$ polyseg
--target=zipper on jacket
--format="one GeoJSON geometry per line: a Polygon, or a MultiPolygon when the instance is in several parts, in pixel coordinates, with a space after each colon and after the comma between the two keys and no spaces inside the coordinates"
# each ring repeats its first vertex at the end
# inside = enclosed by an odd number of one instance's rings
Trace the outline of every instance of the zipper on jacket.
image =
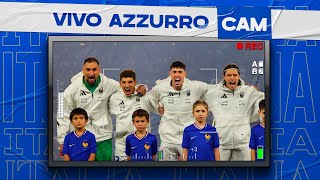
{"type": "MultiPolygon", "coordinates": [[[[91,133],[93,130],[92,119],[90,123],[91,125],[91,133]]],[[[91,93],[92,98],[93,100],[93,93],[91,93]]]]}

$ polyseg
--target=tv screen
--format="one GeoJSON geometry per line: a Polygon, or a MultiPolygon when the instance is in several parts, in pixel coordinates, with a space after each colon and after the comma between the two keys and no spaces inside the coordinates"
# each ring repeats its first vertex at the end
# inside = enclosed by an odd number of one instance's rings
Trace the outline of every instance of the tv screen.
{"type": "MultiPolygon", "coordinates": [[[[269,41],[223,40],[212,38],[132,36],[49,36],[49,121],[49,167],[99,167],[103,166],[114,167],[196,167],[269,167],[270,130],[269,121],[269,62],[269,41]],[[137,86],[147,87],[147,93],[143,95],[139,93],[130,94],[130,80],[120,81],[120,73],[127,69],[135,71],[137,86]],[[137,106],[148,102],[149,121],[145,132],[140,128],[132,117],[132,112],[145,106],[137,106]],[[88,116],[84,126],[85,132],[75,133],[81,127],[70,120],[70,112],[76,108],[82,108],[87,112],[88,116]],[[265,123],[262,123],[261,110],[258,103],[265,98],[265,123]],[[197,106],[208,111],[208,115],[196,115],[197,106]],[[93,134],[94,142],[79,139],[84,138],[92,139],[92,137],[86,137],[89,133],[93,134]],[[92,154],[96,155],[93,162],[88,162],[92,154]],[[102,151],[107,154],[107,158],[98,155],[102,151]],[[99,66],[90,66],[96,64],[95,59],[99,62],[99,66]],[[81,159],[84,152],[89,155],[81,159]],[[200,105],[193,105],[200,99],[200,105]],[[203,100],[207,103],[208,107],[202,104],[203,100]],[[107,81],[104,87],[99,86],[107,81]],[[126,106],[127,101],[133,104],[126,106]],[[136,101],[128,101],[133,97],[136,101]],[[147,133],[140,137],[139,133],[147,133]],[[84,63],[87,58],[92,60],[84,63]],[[68,154],[67,160],[63,155],[68,154]],[[79,149],[72,150],[73,146],[79,149]],[[107,117],[110,113],[111,119],[107,117]]],[[[125,79],[129,75],[123,76],[121,80],[125,79]]]]}

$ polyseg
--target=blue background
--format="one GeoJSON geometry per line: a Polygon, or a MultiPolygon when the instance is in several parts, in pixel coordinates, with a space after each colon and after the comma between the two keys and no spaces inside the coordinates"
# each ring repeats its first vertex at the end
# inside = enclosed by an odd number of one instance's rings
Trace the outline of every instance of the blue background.
{"type": "Polygon", "coordinates": [[[219,7],[217,8],[218,12],[218,38],[221,39],[271,39],[271,20],[270,16],[271,11],[270,8],[262,7],[254,7],[256,8],[248,7],[219,7]],[[232,17],[236,19],[236,21],[234,22],[227,22],[226,25],[228,27],[232,26],[236,28],[237,28],[238,24],[243,24],[239,22],[239,17],[244,18],[245,18],[249,28],[251,29],[251,20],[249,20],[253,17],[255,18],[258,26],[263,18],[267,18],[266,26],[267,25],[266,31],[257,31],[247,32],[245,28],[244,27],[240,25],[241,29],[242,30],[227,31],[223,29],[222,25],[223,19],[227,18],[225,17],[232,17]]]}
{"type": "MultiPolygon", "coordinates": [[[[0,119],[0,168],[1,179],[319,179],[317,176],[320,170],[318,153],[320,149],[319,134],[319,124],[316,119],[319,115],[320,90],[318,76],[320,48],[319,41],[271,40],[271,136],[271,161],[270,168],[103,168],[99,169],[87,168],[47,168],[47,124],[48,120],[47,101],[48,89],[47,82],[47,33],[41,33],[1,32],[0,63],[0,119]]],[[[232,5],[245,6],[258,6],[262,7],[271,6],[277,9],[287,9],[320,10],[320,2],[308,0],[289,0],[267,1],[245,0],[221,0],[215,1],[199,0],[195,1],[187,0],[150,0],[146,1],[112,0],[105,1],[93,0],[81,1],[81,3],[112,4],[141,5],[168,6],[228,6],[232,5]]],[[[27,2],[80,3],[80,0],[64,1],[37,1],[31,0],[27,2]]]]}

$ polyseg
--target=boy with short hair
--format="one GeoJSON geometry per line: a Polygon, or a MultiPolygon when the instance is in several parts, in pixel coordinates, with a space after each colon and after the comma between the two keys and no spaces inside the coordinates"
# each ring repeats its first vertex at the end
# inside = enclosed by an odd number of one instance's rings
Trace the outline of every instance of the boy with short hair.
{"type": "Polygon", "coordinates": [[[75,130],[67,135],[66,136],[64,140],[63,150],[62,153],[64,157],[64,161],[93,161],[95,160],[96,152],[96,140],[94,135],[90,132],[85,129],[85,127],[88,121],[88,117],[87,113],[84,109],[80,108],[76,108],[71,111],[69,118],[72,125],[74,126],[75,130]]]}
{"type": "MultiPolygon", "coordinates": [[[[124,69],[120,74],[119,83],[121,87],[117,92],[111,95],[109,102],[109,110],[110,114],[114,114],[116,117],[115,139],[114,160],[117,161],[126,161],[127,157],[125,152],[126,144],[126,140],[127,136],[135,132],[137,130],[132,123],[132,115],[135,110],[139,109],[143,109],[149,112],[156,112],[157,110],[158,102],[155,102],[150,94],[146,93],[145,95],[141,96],[135,91],[139,88],[136,88],[137,84],[136,73],[131,69],[124,69]]],[[[151,132],[151,126],[147,126],[147,131],[151,132]]]]}
{"type": "Polygon", "coordinates": [[[157,152],[157,143],[156,136],[155,136],[148,132],[147,131],[146,129],[149,123],[149,114],[146,110],[141,109],[135,110],[132,115],[132,120],[133,124],[136,128],[136,132],[130,135],[126,138],[126,150],[127,160],[130,161],[150,161],[155,160],[155,159],[157,152]]]}
{"type": "Polygon", "coordinates": [[[250,141],[249,146],[251,150],[251,160],[253,161],[260,160],[264,160],[264,139],[265,121],[265,100],[261,100],[259,103],[259,111],[258,111],[260,118],[261,123],[252,128],[251,133],[250,141]]]}

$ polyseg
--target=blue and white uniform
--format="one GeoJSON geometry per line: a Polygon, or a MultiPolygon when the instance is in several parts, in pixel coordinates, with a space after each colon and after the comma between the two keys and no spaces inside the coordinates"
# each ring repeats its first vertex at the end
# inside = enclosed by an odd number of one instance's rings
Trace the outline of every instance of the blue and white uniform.
{"type": "Polygon", "coordinates": [[[64,144],[62,152],[64,156],[65,154],[69,155],[71,161],[88,161],[89,158],[91,153],[96,153],[96,140],[94,135],[90,132],[86,130],[85,131],[81,136],[77,135],[75,131],[72,132],[67,135],[64,140],[64,144]]]}
{"type": "Polygon", "coordinates": [[[264,135],[265,127],[261,124],[259,124],[255,126],[251,129],[250,143],[249,144],[250,149],[252,149],[256,150],[256,159],[257,161],[262,160],[264,160],[264,156],[263,155],[263,159],[257,159],[257,148],[263,148],[264,151],[264,135]]]}
{"type": "Polygon", "coordinates": [[[131,157],[131,160],[134,161],[152,161],[152,156],[157,154],[157,143],[156,136],[153,135],[147,132],[145,136],[142,138],[141,139],[134,133],[130,135],[126,138],[126,155],[131,157]]]}
{"type": "Polygon", "coordinates": [[[186,158],[190,161],[214,161],[215,159],[214,154],[214,150],[215,148],[219,148],[219,138],[215,128],[210,125],[206,124],[204,128],[202,128],[202,129],[195,124],[193,124],[185,128],[183,136],[182,148],[188,149],[188,158],[186,158]]]}

